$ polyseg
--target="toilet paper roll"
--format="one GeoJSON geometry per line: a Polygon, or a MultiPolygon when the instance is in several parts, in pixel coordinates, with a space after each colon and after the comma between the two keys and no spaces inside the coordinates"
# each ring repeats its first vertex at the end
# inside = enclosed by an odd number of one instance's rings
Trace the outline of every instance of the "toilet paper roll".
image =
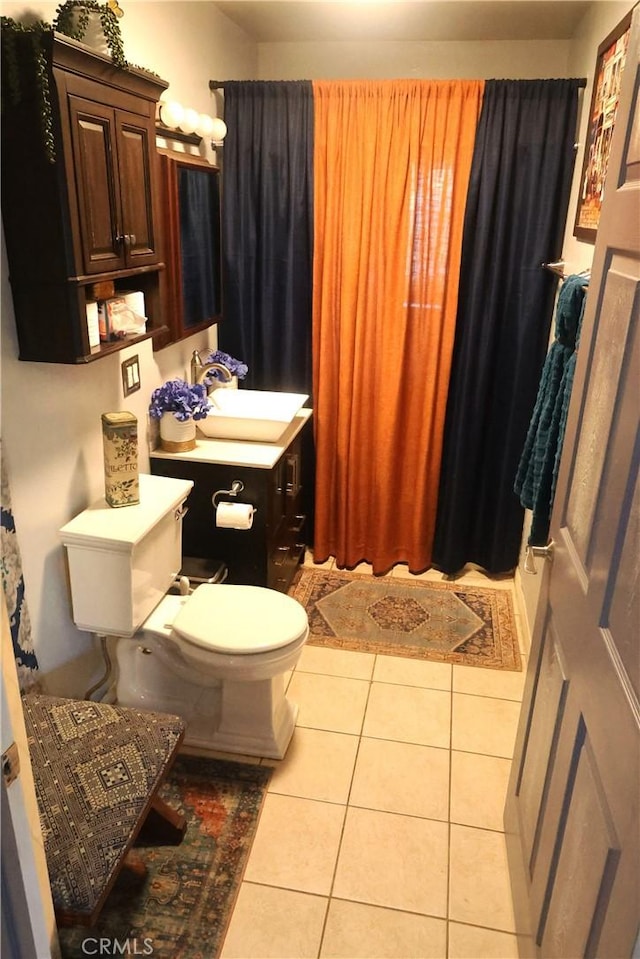
{"type": "Polygon", "coordinates": [[[221,502],[217,505],[216,512],[216,526],[223,528],[231,528],[241,530],[247,530],[251,528],[253,523],[253,517],[255,510],[252,504],[237,504],[226,502],[221,502]]]}

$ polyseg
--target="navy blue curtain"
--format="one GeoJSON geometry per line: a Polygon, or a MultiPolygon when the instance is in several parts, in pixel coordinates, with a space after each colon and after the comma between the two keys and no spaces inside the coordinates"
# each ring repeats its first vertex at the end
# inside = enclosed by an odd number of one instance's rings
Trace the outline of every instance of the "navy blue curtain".
{"type": "Polygon", "coordinates": [[[507,572],[517,565],[523,525],[523,510],[513,488],[548,345],[556,279],[540,265],[560,257],[575,156],[574,148],[579,80],[487,81],[477,134],[465,216],[456,334],[448,401],[433,559],[434,565],[452,575],[470,561],[493,573],[507,572]]]}
{"type": "Polygon", "coordinates": [[[220,348],[249,365],[246,387],[310,393],[312,380],[311,345],[313,247],[313,89],[310,81],[236,81],[224,83],[224,113],[228,131],[224,147],[222,194],[223,256],[223,320],[219,328],[220,348]]]}
{"type": "MultiPolygon", "coordinates": [[[[243,385],[249,388],[307,393],[312,407],[313,163],[313,89],[310,81],[232,81],[224,83],[224,115],[228,130],[224,145],[222,196],[223,319],[219,327],[219,344],[222,350],[247,363],[249,371],[243,385]]],[[[306,518],[306,542],[313,542],[315,466],[315,451],[312,430],[308,425],[302,435],[302,502],[306,518]]]]}

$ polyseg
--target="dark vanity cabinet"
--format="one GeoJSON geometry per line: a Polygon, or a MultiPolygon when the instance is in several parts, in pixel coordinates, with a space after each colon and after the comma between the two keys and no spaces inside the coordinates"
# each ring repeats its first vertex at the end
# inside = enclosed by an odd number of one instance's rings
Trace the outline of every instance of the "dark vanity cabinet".
{"type": "Polygon", "coordinates": [[[305,553],[305,517],[301,512],[301,435],[297,434],[272,467],[264,468],[193,461],[182,458],[185,454],[170,456],[154,453],[151,458],[152,474],[194,480],[194,487],[187,502],[188,511],[183,521],[183,555],[222,561],[228,566],[228,583],[266,586],[286,593],[305,553]],[[243,530],[217,528],[215,521],[214,495],[217,501],[251,503],[256,508],[251,529],[243,530]],[[227,492],[238,479],[244,487],[236,498],[230,497],[227,492]]]}
{"type": "Polygon", "coordinates": [[[87,303],[135,290],[143,291],[148,319],[146,335],[162,338],[164,332],[159,275],[163,269],[159,197],[159,173],[155,139],[155,104],[168,85],[158,77],[137,68],[120,69],[104,56],[65,36],[51,33],[45,53],[51,105],[54,163],[47,154],[42,127],[42,102],[33,76],[34,64],[27,47],[19,52],[18,67],[22,85],[21,98],[15,103],[3,94],[2,151],[2,211],[21,359],[65,363],[89,362],[143,337],[137,336],[90,346],[87,319],[87,303]]]}

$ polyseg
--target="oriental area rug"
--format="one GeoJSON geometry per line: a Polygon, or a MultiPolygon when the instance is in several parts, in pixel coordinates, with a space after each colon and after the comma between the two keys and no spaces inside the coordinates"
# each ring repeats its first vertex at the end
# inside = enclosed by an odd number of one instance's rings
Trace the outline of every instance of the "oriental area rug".
{"type": "Polygon", "coordinates": [[[59,933],[63,959],[86,959],[87,955],[146,955],[158,959],[215,959],[221,949],[255,833],[271,770],[264,766],[186,756],[178,756],[160,793],[161,797],[187,818],[187,831],[180,846],[136,846],[135,850],[148,868],[146,877],[137,877],[126,869],[121,872],[94,927],[60,928],[59,933]]]}
{"type": "Polygon", "coordinates": [[[302,567],[289,593],[306,608],[310,627],[309,644],[341,649],[497,669],[519,671],[521,666],[511,591],[504,588],[492,588],[357,574],[339,571],[316,570],[302,567]]]}

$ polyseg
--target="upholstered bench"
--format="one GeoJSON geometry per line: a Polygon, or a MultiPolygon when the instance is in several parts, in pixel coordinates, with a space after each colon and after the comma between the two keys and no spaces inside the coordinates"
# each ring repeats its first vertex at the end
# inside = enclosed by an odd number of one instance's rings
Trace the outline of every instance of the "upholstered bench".
{"type": "Polygon", "coordinates": [[[185,833],[185,820],[155,795],[169,770],[184,734],[184,722],[176,716],[91,702],[28,694],[22,700],[56,919],[60,925],[93,924],[136,839],[178,844],[185,833]]]}

